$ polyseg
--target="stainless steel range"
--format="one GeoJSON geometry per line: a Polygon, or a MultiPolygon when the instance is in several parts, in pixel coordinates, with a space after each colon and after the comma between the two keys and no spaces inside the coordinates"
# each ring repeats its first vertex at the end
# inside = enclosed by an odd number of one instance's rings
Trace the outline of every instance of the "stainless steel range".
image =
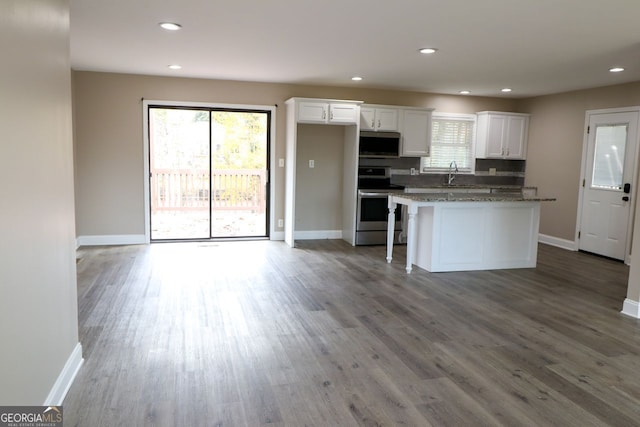
{"type": "MultiPolygon", "coordinates": [[[[404,187],[392,184],[390,178],[390,167],[374,166],[372,167],[358,167],[358,188],[356,230],[356,245],[377,245],[386,243],[388,218],[388,194],[395,192],[404,192],[404,187]]],[[[402,227],[402,212],[403,206],[399,205],[396,210],[395,239],[398,243],[402,227]]]]}

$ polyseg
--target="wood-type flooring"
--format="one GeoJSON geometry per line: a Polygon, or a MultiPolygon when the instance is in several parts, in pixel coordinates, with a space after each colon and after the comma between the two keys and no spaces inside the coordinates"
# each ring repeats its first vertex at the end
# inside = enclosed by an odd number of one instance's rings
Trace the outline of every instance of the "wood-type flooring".
{"type": "Polygon", "coordinates": [[[417,268],[408,276],[404,271],[404,247],[395,247],[393,264],[385,263],[385,247],[352,247],[340,240],[300,241],[294,250],[281,242],[178,243],[78,249],[79,331],[85,362],[64,402],[65,426],[579,426],[640,426],[640,321],[620,314],[627,287],[628,267],[619,262],[539,244],[538,266],[534,269],[445,273],[432,274],[417,268]]]}

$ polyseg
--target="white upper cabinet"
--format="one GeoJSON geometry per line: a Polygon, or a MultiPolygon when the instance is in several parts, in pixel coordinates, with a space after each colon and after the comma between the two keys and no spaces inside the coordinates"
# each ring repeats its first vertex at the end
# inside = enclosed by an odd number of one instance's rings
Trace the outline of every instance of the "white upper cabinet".
{"type": "Polygon", "coordinates": [[[298,108],[297,123],[343,124],[357,124],[358,118],[358,112],[359,108],[357,103],[346,103],[317,100],[311,100],[307,101],[302,101],[298,102],[298,108]]]}
{"type": "Polygon", "coordinates": [[[331,103],[329,105],[329,123],[350,124],[357,124],[358,118],[358,105],[355,104],[331,103]]]}
{"type": "Polygon", "coordinates": [[[526,159],[526,149],[529,118],[528,114],[493,112],[478,112],[476,143],[476,158],[526,159]]]}
{"type": "Polygon", "coordinates": [[[378,107],[367,105],[365,105],[360,107],[360,129],[370,131],[399,131],[399,110],[396,108],[378,107]]]}
{"type": "Polygon", "coordinates": [[[401,156],[412,157],[422,157],[430,155],[431,143],[432,110],[428,109],[403,109],[402,111],[400,131],[401,135],[401,156]]]}
{"type": "Polygon", "coordinates": [[[526,159],[526,148],[528,129],[529,116],[510,116],[507,121],[506,154],[505,152],[507,158],[521,159],[526,159]]]}
{"type": "Polygon", "coordinates": [[[298,105],[298,112],[297,121],[302,122],[325,123],[328,117],[328,103],[314,102],[299,102],[298,105]]]}

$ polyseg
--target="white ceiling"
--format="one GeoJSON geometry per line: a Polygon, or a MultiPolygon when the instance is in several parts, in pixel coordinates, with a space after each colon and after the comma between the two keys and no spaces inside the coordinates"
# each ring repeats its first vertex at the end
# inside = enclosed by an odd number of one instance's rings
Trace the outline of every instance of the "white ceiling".
{"type": "Polygon", "coordinates": [[[470,90],[472,95],[526,97],[640,80],[640,0],[252,0],[71,0],[71,59],[73,69],[125,73],[250,81],[387,88],[454,94],[464,89],[470,90]],[[164,21],[176,22],[184,26],[180,32],[167,32],[157,25],[164,21]],[[437,47],[439,52],[428,56],[417,53],[420,47],[437,47]],[[626,72],[614,74],[607,71],[614,66],[626,67],[626,72]],[[500,88],[513,87],[512,94],[501,94],[500,88]],[[182,64],[182,70],[169,70],[167,65],[182,64]],[[349,79],[355,75],[363,76],[363,82],[353,82],[349,79]]]}

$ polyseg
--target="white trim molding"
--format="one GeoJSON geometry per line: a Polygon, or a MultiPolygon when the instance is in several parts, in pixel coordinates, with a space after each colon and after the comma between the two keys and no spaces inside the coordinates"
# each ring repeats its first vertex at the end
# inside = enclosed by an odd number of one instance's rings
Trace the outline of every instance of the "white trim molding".
{"type": "Polygon", "coordinates": [[[640,303],[636,301],[631,300],[627,297],[624,301],[623,306],[621,313],[635,318],[640,318],[640,303]]]}
{"type": "Polygon", "coordinates": [[[77,247],[84,246],[120,245],[127,245],[144,244],[148,243],[145,234],[137,235],[100,235],[78,236],[77,239],[77,247]]]}
{"type": "Polygon", "coordinates": [[[70,355],[42,406],[60,406],[62,405],[67,393],[71,386],[84,361],[82,354],[82,347],[80,343],[77,343],[70,355]]]}
{"type": "Polygon", "coordinates": [[[342,239],[342,230],[314,230],[310,231],[295,231],[294,239],[299,240],[305,240],[328,239],[342,239]]]}
{"type": "Polygon", "coordinates": [[[270,234],[270,240],[275,241],[284,241],[284,232],[282,231],[277,231],[279,232],[274,232],[270,234]]]}
{"type": "Polygon", "coordinates": [[[571,251],[577,251],[577,247],[575,242],[568,240],[555,237],[543,234],[539,234],[538,239],[539,243],[541,243],[557,247],[571,251]]]}

